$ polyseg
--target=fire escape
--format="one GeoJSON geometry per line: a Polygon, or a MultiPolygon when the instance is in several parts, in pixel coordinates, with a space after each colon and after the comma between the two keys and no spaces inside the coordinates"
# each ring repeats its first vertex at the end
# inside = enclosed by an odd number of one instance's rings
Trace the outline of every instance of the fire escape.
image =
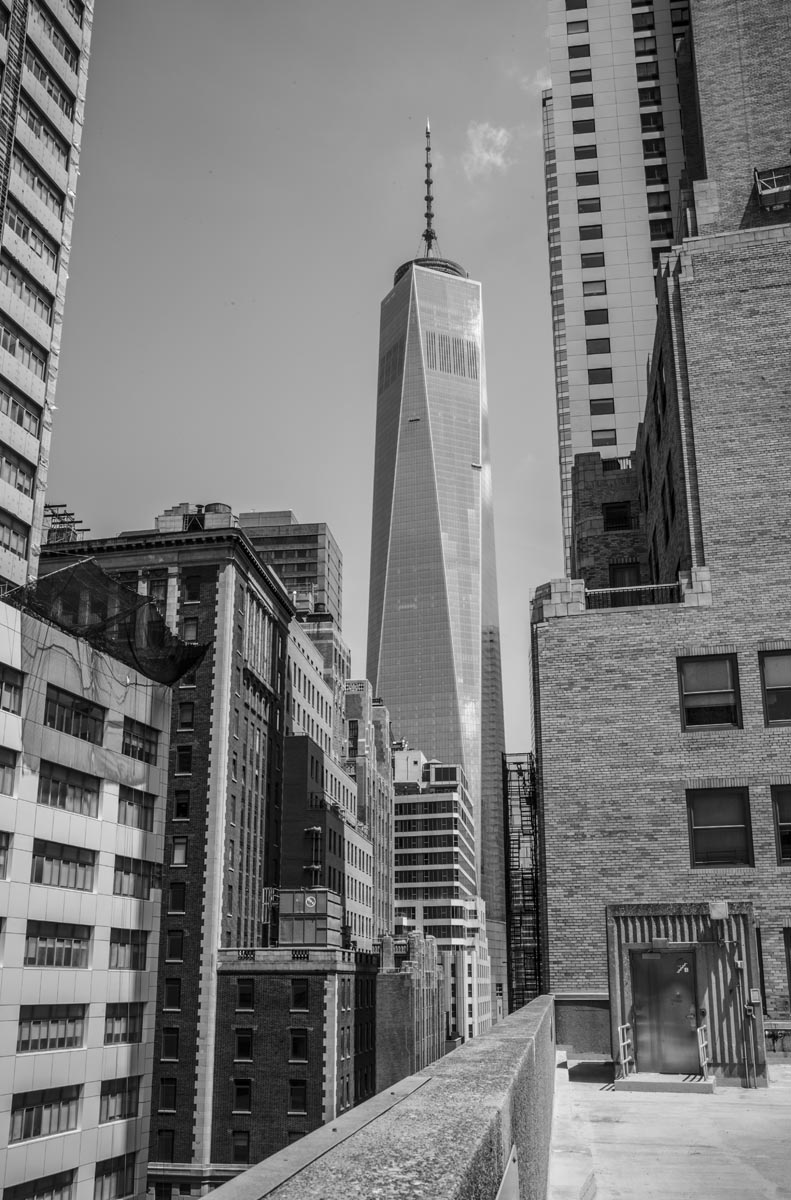
{"type": "Polygon", "coordinates": [[[536,775],[533,754],[503,754],[503,779],[506,822],[508,876],[507,901],[509,956],[509,1007],[512,1012],[540,995],[541,948],[540,943],[540,893],[536,775]]]}

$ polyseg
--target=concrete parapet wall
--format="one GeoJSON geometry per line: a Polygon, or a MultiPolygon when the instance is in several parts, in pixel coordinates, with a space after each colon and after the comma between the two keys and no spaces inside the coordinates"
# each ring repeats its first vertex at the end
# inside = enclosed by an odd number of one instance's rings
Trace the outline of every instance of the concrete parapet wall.
{"type": "Polygon", "coordinates": [[[402,1200],[426,1196],[436,1200],[495,1200],[513,1146],[518,1152],[519,1200],[544,1200],[547,1184],[555,1073],[554,1010],[552,998],[542,996],[443,1059],[253,1167],[212,1193],[219,1200],[356,1200],[402,1200]]]}

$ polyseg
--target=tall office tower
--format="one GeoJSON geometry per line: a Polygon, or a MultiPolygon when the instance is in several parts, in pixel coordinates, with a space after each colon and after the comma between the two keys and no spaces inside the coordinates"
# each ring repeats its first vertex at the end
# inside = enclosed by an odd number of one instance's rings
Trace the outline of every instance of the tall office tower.
{"type": "Polygon", "coordinates": [[[58,369],[83,121],[94,0],[7,0],[0,8],[0,239],[0,584],[18,586],[37,573],[48,466],[53,405],[58,369]]]}
{"type": "Polygon", "coordinates": [[[342,589],[343,559],[339,546],[326,523],[300,523],[291,510],[269,512],[248,512],[239,514],[239,525],[250,539],[264,561],[276,571],[290,595],[294,594],[298,597],[308,591],[312,596],[311,611],[331,614],[340,630],[342,626],[342,589]]]}
{"type": "Polygon", "coordinates": [[[552,89],[543,94],[543,122],[563,532],[567,573],[571,567],[571,473],[574,454],[597,448],[614,457],[626,457],[634,449],[644,398],[647,359],[651,351],[656,314],[653,273],[661,253],[669,249],[679,216],[679,183],[683,166],[679,89],[685,81],[677,76],[676,49],[689,22],[689,2],[678,0],[549,0],[552,89]]]}
{"type": "Polygon", "coordinates": [[[432,210],[430,136],[427,128],[425,256],[401,265],[381,308],[367,664],[367,676],[390,711],[394,733],[441,761],[463,763],[473,804],[478,872],[489,919],[489,941],[500,995],[507,988],[501,763],[504,739],[487,400],[480,284],[469,279],[461,266],[438,256],[432,210]]]}

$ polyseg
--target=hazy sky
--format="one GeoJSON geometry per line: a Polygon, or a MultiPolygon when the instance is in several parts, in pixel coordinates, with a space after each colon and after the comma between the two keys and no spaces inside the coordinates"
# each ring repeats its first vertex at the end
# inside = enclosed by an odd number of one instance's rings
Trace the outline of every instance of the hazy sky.
{"type": "Polygon", "coordinates": [[[344,635],[352,650],[354,675],[364,675],[379,309],[398,265],[419,253],[423,222],[423,128],[429,114],[435,153],[435,210],[440,250],[482,282],[491,434],[508,750],[529,749],[529,589],[563,572],[540,127],[540,88],[546,60],[544,0],[97,0],[48,498],[74,508],[95,537],[153,525],[153,516],[180,500],[229,503],[235,511],[291,508],[302,521],[328,521],[344,554],[344,635]]]}

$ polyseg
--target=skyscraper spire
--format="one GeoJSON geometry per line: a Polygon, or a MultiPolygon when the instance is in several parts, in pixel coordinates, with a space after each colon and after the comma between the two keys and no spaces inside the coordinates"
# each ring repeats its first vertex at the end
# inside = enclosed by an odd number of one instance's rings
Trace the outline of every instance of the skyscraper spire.
{"type": "Polygon", "coordinates": [[[432,195],[430,123],[427,117],[425,134],[426,138],[426,176],[425,180],[426,190],[425,198],[426,206],[426,227],[422,235],[426,250],[426,257],[431,257],[434,244],[437,240],[437,235],[433,228],[433,199],[432,195]]]}

